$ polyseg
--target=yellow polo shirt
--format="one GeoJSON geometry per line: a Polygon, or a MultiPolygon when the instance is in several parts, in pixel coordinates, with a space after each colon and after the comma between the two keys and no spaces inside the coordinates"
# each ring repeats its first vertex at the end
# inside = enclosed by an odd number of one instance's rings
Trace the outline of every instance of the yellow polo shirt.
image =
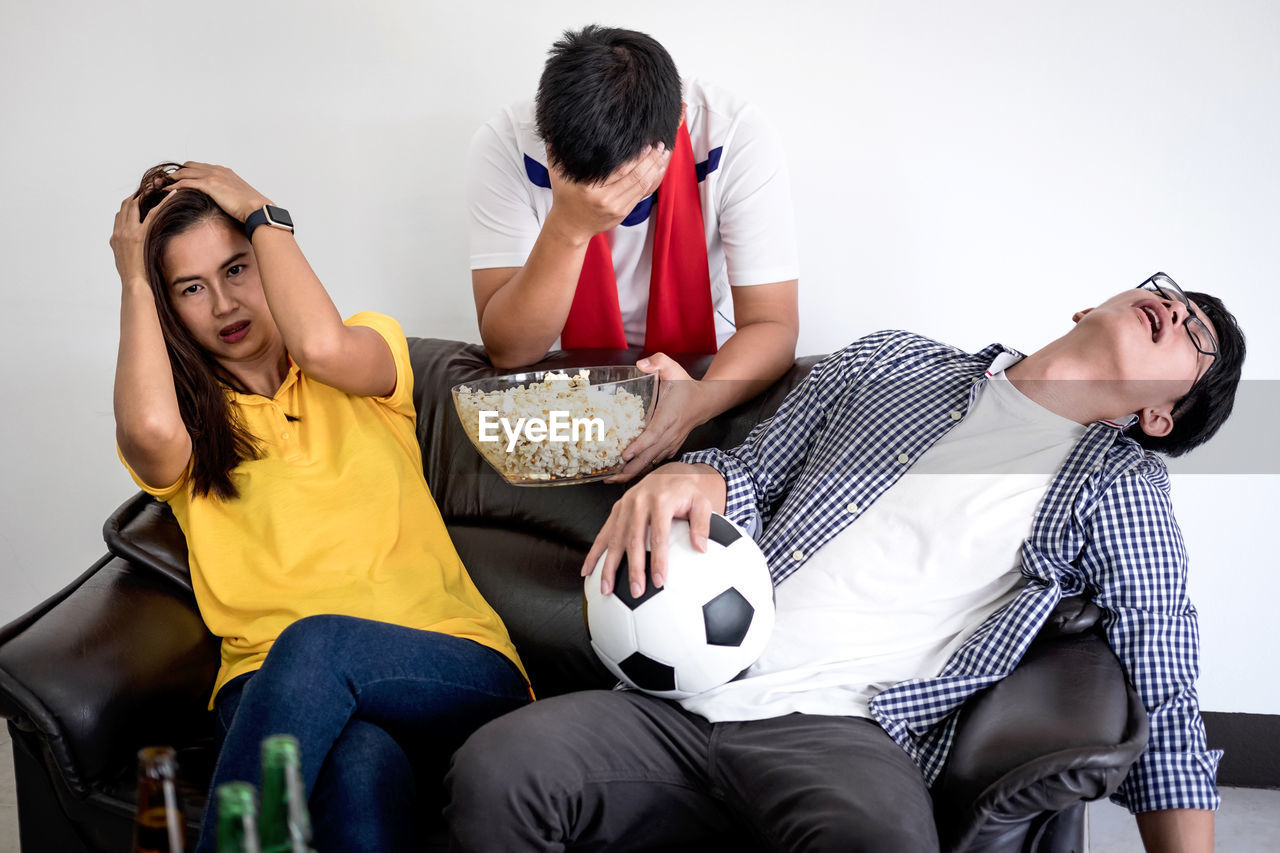
{"type": "Polygon", "coordinates": [[[223,639],[214,695],[228,680],[259,667],[282,629],[307,615],[342,614],[439,632],[473,640],[500,652],[524,670],[502,622],[475,587],[456,552],[424,478],[413,401],[413,378],[407,342],[397,321],[384,315],[363,311],[345,322],[374,329],[386,340],[395,358],[396,389],[386,398],[358,397],[307,378],[292,361],[284,382],[272,398],[227,391],[245,426],[259,440],[262,458],[242,463],[230,475],[241,495],[229,501],[193,495],[189,468],[176,483],[160,489],[130,473],[141,488],[169,504],[186,536],[192,582],[200,612],[211,632],[223,639]]]}

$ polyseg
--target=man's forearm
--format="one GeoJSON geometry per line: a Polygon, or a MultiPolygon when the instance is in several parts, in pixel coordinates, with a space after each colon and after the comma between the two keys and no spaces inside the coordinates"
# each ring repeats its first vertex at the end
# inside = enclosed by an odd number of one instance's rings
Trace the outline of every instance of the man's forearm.
{"type": "MultiPolygon", "coordinates": [[[[588,245],[593,236],[613,230],[640,201],[654,193],[670,161],[670,152],[660,143],[623,164],[602,183],[581,183],[565,178],[556,166],[549,170],[554,200],[525,265],[498,290],[486,292],[480,312],[481,336],[495,366],[509,367],[533,363],[544,355],[562,331],[570,311],[588,245]]],[[[477,305],[483,300],[477,290],[477,305]]]]}
{"type": "Polygon", "coordinates": [[[561,333],[570,311],[590,236],[570,233],[557,227],[550,217],[539,235],[524,266],[491,296],[484,308],[480,326],[482,339],[493,363],[499,367],[513,367],[534,363],[543,357],[561,333]]]}
{"type": "Polygon", "coordinates": [[[1139,813],[1136,818],[1145,850],[1149,853],[1212,853],[1214,846],[1214,812],[1209,810],[1189,809],[1169,809],[1139,813]]]}
{"type": "Polygon", "coordinates": [[[699,422],[703,422],[755,396],[773,383],[793,365],[795,359],[796,331],[783,322],[760,322],[739,328],[717,353],[704,376],[698,398],[699,422]]]}

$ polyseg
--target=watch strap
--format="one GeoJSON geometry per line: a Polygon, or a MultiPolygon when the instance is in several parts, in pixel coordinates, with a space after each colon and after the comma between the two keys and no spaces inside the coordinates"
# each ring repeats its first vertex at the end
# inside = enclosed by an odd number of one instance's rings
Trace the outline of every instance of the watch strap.
{"type": "Polygon", "coordinates": [[[247,238],[251,239],[254,231],[261,225],[267,225],[291,232],[295,231],[293,222],[287,210],[273,205],[265,205],[249,214],[244,223],[244,230],[247,238]]]}

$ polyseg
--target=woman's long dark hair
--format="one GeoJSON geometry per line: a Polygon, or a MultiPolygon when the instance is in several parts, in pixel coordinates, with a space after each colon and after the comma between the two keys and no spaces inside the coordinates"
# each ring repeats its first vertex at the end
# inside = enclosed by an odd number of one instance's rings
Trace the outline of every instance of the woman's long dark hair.
{"type": "Polygon", "coordinates": [[[229,379],[213,357],[194,340],[172,307],[170,290],[164,276],[163,263],[164,251],[171,239],[207,221],[224,218],[237,229],[242,226],[220,208],[206,193],[187,188],[169,191],[170,172],[178,168],[177,164],[165,163],[152,168],[143,176],[138,192],[140,214],[143,218],[171,192],[175,196],[157,211],[148,232],[144,250],[147,273],[169,357],[181,416],[191,437],[193,461],[192,474],[194,494],[225,499],[237,498],[238,492],[230,472],[243,461],[260,457],[257,441],[238,418],[225,393],[229,379]]]}

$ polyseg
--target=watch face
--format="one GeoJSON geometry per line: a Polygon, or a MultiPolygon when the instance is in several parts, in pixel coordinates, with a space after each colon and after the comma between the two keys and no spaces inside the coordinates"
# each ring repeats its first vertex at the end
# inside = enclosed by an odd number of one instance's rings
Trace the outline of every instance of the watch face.
{"type": "Polygon", "coordinates": [[[273,205],[266,205],[265,208],[267,214],[268,222],[273,225],[281,225],[293,228],[293,222],[287,210],[273,205]]]}

